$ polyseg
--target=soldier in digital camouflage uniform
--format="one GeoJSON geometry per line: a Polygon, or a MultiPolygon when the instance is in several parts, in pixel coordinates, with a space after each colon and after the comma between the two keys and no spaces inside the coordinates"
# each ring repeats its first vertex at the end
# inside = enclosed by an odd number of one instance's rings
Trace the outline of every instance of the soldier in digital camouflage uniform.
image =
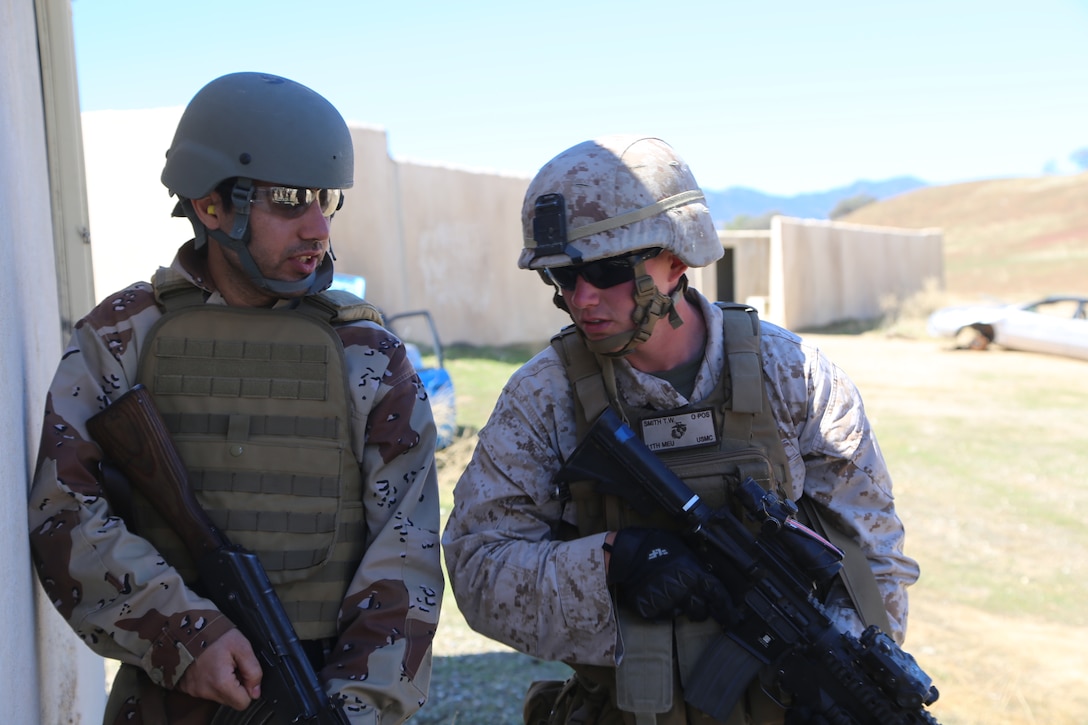
{"type": "Polygon", "coordinates": [[[105,723],[263,722],[259,663],[249,642],[193,585],[191,561],[166,523],[137,492],[104,490],[102,450],[89,438],[85,422],[139,382],[149,388],[178,445],[201,503],[230,539],[258,554],[331,699],[340,700],[352,723],[400,723],[426,701],[443,582],[438,545],[439,506],[434,462],[435,428],[426,395],[400,341],[381,326],[375,308],[345,293],[324,292],[332,278],[329,224],[354,176],[350,130],[326,99],[293,81],[265,74],[237,73],[214,80],[195,96],[180,120],[162,176],[197,235],[148,283],[139,283],[108,297],[78,323],[49,391],[37,472],[29,500],[30,540],[40,578],[52,602],[82,639],[100,655],[122,661],[107,707],[105,723]],[[229,714],[250,707],[240,720],[229,714]]]}
{"type": "MultiPolygon", "coordinates": [[[[825,600],[835,619],[858,635],[868,619],[902,642],[907,622],[907,587],[918,578],[918,565],[903,553],[904,530],[894,508],[892,483],[855,386],[821,351],[784,329],[754,319],[754,311],[718,306],[687,285],[686,269],[711,264],[723,254],[704,199],[688,167],[665,142],[652,138],[614,136],[578,144],[547,163],[529,185],[522,212],[525,243],[518,266],[539,272],[574,323],[509,379],[454,491],[455,501],[442,541],[457,603],[473,629],[531,655],[570,663],[576,672],[557,701],[558,682],[534,685],[526,702],[526,723],[717,723],[684,701],[684,686],[704,646],[735,611],[734,596],[703,570],[673,531],[678,522],[645,517],[587,486],[557,487],[553,480],[588,426],[606,405],[617,411],[704,500],[720,507],[739,475],[749,475],[793,500],[801,499],[852,547],[853,571],[868,580],[869,604],[856,607],[843,584],[837,582],[825,600]]],[[[787,714],[753,685],[725,722],[781,722],[787,714]]],[[[795,723],[808,717],[797,709],[788,715],[795,723]]]]}

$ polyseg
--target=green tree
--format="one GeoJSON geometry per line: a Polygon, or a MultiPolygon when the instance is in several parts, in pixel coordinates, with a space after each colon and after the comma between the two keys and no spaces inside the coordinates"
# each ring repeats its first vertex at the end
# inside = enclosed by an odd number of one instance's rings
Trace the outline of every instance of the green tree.
{"type": "Polygon", "coordinates": [[[775,216],[781,215],[781,211],[773,210],[757,216],[745,214],[739,214],[730,221],[726,223],[725,229],[730,230],[762,230],[771,228],[771,219],[775,216]]]}
{"type": "Polygon", "coordinates": [[[832,220],[841,218],[877,200],[876,198],[868,194],[862,193],[840,200],[830,212],[829,217],[832,220]]]}

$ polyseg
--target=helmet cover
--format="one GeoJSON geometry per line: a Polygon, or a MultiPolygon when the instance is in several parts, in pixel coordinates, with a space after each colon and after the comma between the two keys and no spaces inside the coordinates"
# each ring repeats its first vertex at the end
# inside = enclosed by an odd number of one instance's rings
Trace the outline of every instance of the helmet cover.
{"type": "Polygon", "coordinates": [[[521,269],[537,269],[578,264],[659,246],[673,252],[689,267],[703,267],[722,257],[723,250],[703,195],[688,166],[670,146],[660,139],[630,135],[611,135],[578,144],[550,160],[531,181],[525,196],[522,212],[524,246],[517,263],[521,269]]]}

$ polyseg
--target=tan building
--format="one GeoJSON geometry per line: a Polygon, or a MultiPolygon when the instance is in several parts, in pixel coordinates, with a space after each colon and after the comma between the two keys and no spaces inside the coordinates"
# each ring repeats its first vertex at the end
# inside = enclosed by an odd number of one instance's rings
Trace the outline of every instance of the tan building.
{"type": "Polygon", "coordinates": [[[36,456],[46,390],[74,316],[89,310],[92,300],[80,128],[69,0],[4,0],[0,28],[0,248],[6,263],[0,271],[0,323],[5,343],[0,350],[7,385],[0,386],[0,455],[6,474],[0,481],[0,546],[6,555],[0,559],[0,607],[6,622],[0,670],[0,702],[4,706],[3,721],[12,725],[99,722],[105,701],[103,662],[77,638],[45,598],[31,566],[26,520],[27,491],[36,456]]]}

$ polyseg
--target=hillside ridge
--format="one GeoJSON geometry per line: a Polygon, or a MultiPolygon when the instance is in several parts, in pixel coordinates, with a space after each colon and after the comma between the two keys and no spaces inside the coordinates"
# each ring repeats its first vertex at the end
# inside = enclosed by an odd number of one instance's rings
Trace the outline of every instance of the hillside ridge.
{"type": "Polygon", "coordinates": [[[945,290],[953,296],[967,298],[996,297],[1011,301],[1058,293],[1088,294],[1088,172],[1078,174],[978,181],[920,188],[862,207],[838,221],[862,224],[911,228],[940,228],[945,238],[945,290]]]}
{"type": "Polygon", "coordinates": [[[880,200],[891,197],[916,189],[928,186],[927,182],[911,176],[902,176],[880,181],[860,180],[846,186],[820,191],[802,193],[790,196],[772,194],[746,187],[732,187],[722,190],[703,189],[713,219],[720,225],[728,224],[738,216],[757,217],[772,213],[805,218],[826,218],[841,200],[864,195],[880,200]]]}

